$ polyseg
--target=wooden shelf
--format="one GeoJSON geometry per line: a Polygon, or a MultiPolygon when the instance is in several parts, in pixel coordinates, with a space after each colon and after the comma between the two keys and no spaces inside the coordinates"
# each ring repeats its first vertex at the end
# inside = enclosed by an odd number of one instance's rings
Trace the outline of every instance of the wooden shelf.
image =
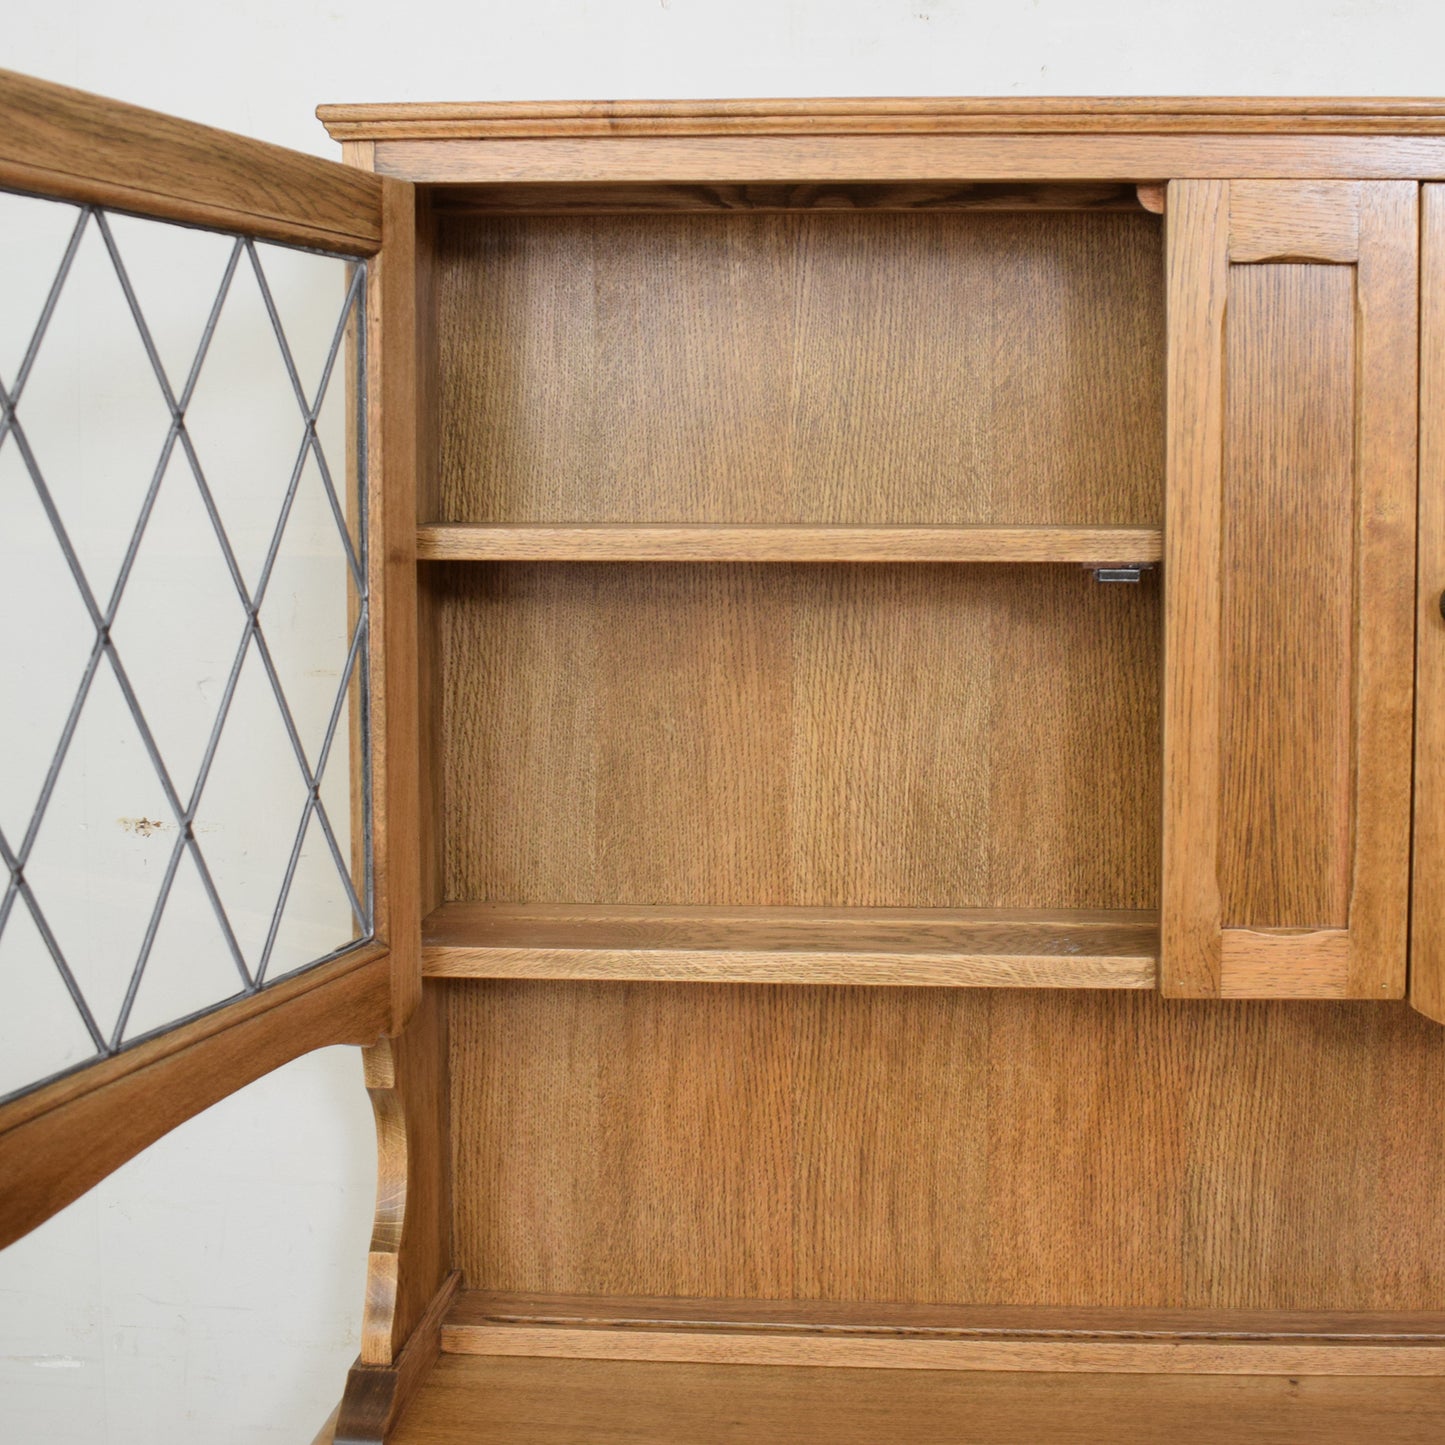
{"type": "Polygon", "coordinates": [[[451,902],[430,913],[423,927],[423,968],[432,977],[687,981],[1048,988],[1149,989],[1156,983],[1158,918],[1144,911],[1080,911],[853,909],[569,905],[451,902]]]}
{"type": "Polygon", "coordinates": [[[740,1365],[1122,1373],[1436,1375],[1445,1368],[1445,1315],[1437,1313],[1228,1311],[935,1305],[899,1303],[603,1297],[464,1291],[455,1297],[441,1329],[443,1353],[740,1365]]]}
{"type": "Polygon", "coordinates": [[[1162,555],[1162,532],[1158,528],[1091,526],[948,526],[577,524],[433,524],[418,528],[417,555],[423,561],[715,561],[1029,563],[1121,564],[1158,562],[1162,555]]]}

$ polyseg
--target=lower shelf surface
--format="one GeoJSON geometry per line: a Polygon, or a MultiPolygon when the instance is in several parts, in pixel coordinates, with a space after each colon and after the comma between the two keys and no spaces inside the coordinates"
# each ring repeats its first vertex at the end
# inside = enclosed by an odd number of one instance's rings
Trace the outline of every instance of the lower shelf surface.
{"type": "Polygon", "coordinates": [[[1268,1445],[1433,1445],[1445,1436],[1445,1382],[1438,1377],[1113,1375],[796,1368],[442,1355],[388,1445],[737,1445],[782,1442],[799,1445],[1041,1445],[1219,1445],[1223,1441],[1268,1445]]]}

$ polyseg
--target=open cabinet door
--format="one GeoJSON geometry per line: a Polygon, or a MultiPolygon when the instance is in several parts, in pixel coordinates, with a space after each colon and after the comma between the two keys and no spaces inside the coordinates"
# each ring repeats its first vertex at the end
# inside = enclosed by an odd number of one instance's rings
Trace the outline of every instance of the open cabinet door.
{"type": "Polygon", "coordinates": [[[420,991],[416,869],[414,506],[412,187],[317,159],[0,71],[0,737],[0,849],[7,879],[0,900],[0,1246],[29,1230],[170,1128],[284,1061],[326,1044],[367,1044],[401,1028],[420,991]]]}
{"type": "Polygon", "coordinates": [[[1174,996],[1396,998],[1404,994],[1409,868],[1415,561],[1418,186],[1411,182],[1197,181],[1170,183],[1167,214],[1169,363],[1165,565],[1164,826],[1161,962],[1162,991],[1174,996]]]}

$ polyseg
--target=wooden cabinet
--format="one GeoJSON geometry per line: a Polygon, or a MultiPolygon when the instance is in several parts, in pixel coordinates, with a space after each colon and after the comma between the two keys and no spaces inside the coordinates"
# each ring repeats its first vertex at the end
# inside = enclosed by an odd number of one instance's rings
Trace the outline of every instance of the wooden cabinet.
{"type": "Polygon", "coordinates": [[[371,778],[375,927],[320,964],[0,1104],[5,1235],[23,1232],[169,1126],[286,1057],[327,1042],[365,1043],[381,1165],[363,1341],[333,1432],[337,1441],[878,1439],[1417,1441],[1445,1428],[1445,920],[1440,907],[1445,518],[1441,503],[1445,105],[1421,101],[925,101],[322,108],[351,165],[342,169],[11,77],[0,184],[366,259],[366,316],[349,338],[368,404],[351,437],[366,535],[370,727],[352,730],[352,767],[371,778]]]}

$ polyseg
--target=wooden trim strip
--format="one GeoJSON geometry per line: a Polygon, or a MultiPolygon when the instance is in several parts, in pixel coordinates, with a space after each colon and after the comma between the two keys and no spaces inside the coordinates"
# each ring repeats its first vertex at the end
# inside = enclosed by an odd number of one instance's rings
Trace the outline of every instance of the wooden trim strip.
{"type": "Polygon", "coordinates": [[[385,946],[377,944],[325,968],[260,993],[12,1103],[0,1115],[0,1248],[25,1234],[169,1130],[249,1082],[312,1049],[338,1043],[368,1044],[385,1030],[389,1016],[389,965],[385,946]]]}
{"type": "Polygon", "coordinates": [[[1342,136],[1112,135],[946,134],[828,136],[810,130],[793,136],[644,137],[621,135],[535,139],[488,138],[432,140],[376,139],[375,164],[380,173],[436,184],[539,182],[767,183],[772,182],[911,182],[915,184],[1032,181],[1111,183],[1218,177],[1301,180],[1318,178],[1431,180],[1445,178],[1445,136],[1342,136]]]}
{"type": "Polygon", "coordinates": [[[1166,996],[1218,996],[1221,984],[1220,893],[1217,872],[1220,757],[1221,498],[1223,481],[1224,321],[1228,272],[1229,182],[1214,180],[1170,182],[1167,214],[1168,326],[1166,526],[1163,693],[1164,792],[1161,981],[1166,996]]]}
{"type": "Polygon", "coordinates": [[[358,255],[375,253],[381,242],[381,185],[377,177],[315,157],[8,71],[0,71],[0,186],[78,201],[102,204],[166,220],[243,232],[272,240],[358,255]]]}
{"type": "Polygon", "coordinates": [[[690,525],[559,525],[449,524],[426,524],[417,530],[418,560],[631,561],[748,561],[1028,563],[1155,563],[1163,553],[1162,532],[1156,528],[1036,526],[690,525]]]}
{"type": "Polygon", "coordinates": [[[1445,1372],[1445,1344],[1382,1345],[1263,1343],[1062,1342],[840,1338],[805,1335],[575,1329],[562,1326],[493,1326],[475,1329],[447,1325],[442,1334],[442,1351],[453,1354],[769,1366],[1071,1373],[1156,1374],[1434,1376],[1445,1372]]]}
{"type": "Polygon", "coordinates": [[[981,134],[996,132],[1074,134],[1165,133],[1200,134],[1445,134],[1445,103],[1437,98],[984,97],[980,98],[874,98],[403,104],[334,104],[318,106],[317,114],[334,139],[459,138],[486,136],[687,135],[885,134],[934,133],[981,134]]]}
{"type": "Polygon", "coordinates": [[[1311,1310],[1307,1311],[1009,1305],[968,1305],[882,1301],[669,1297],[468,1290],[459,1294],[448,1317],[448,1325],[475,1327],[500,1324],[588,1326],[637,1329],[773,1331],[882,1336],[1184,1341],[1220,1342],[1226,1340],[1325,1342],[1445,1343],[1445,1312],[1311,1310]]]}

